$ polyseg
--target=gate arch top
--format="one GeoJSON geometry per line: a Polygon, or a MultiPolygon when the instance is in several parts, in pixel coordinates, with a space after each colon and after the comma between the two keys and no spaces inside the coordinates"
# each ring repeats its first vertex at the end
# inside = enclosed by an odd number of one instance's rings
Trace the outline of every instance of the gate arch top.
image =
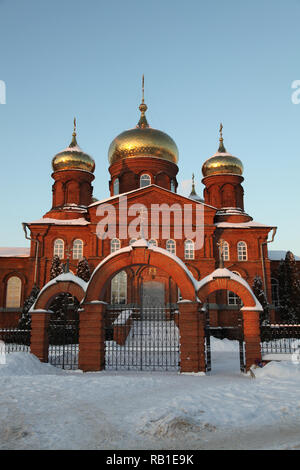
{"type": "Polygon", "coordinates": [[[182,297],[187,300],[196,301],[196,281],[185,265],[180,259],[163,248],[152,246],[149,247],[147,241],[142,239],[109,255],[100,263],[93,273],[88,285],[84,301],[89,302],[96,300],[103,300],[108,281],[116,274],[120,271],[134,265],[146,265],[155,267],[164,271],[172,277],[180,289],[182,297]]]}
{"type": "Polygon", "coordinates": [[[212,293],[218,290],[228,290],[233,292],[241,298],[244,305],[240,310],[248,311],[263,311],[263,308],[255,296],[248,283],[244,279],[225,268],[220,268],[204,278],[198,283],[197,292],[198,297],[201,302],[205,303],[208,296],[212,293]]]}
{"type": "Polygon", "coordinates": [[[42,289],[39,294],[37,298],[35,303],[31,309],[32,313],[39,310],[48,310],[51,303],[54,297],[61,293],[68,293],[77,298],[80,303],[85,294],[87,283],[78,277],[71,273],[63,273],[47,283],[42,289]]]}

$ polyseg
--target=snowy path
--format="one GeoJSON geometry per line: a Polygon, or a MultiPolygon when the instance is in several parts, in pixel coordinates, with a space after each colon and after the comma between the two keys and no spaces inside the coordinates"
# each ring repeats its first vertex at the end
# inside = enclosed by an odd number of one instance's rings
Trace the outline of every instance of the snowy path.
{"type": "Polygon", "coordinates": [[[273,363],[258,371],[256,380],[239,373],[238,351],[231,351],[234,344],[215,340],[213,347],[212,363],[213,369],[211,376],[199,376],[179,375],[173,372],[165,373],[103,372],[86,374],[62,371],[51,366],[39,363],[37,359],[25,353],[14,353],[7,356],[8,364],[0,367],[0,449],[187,449],[300,448],[300,366],[288,363],[284,364],[273,363]]]}

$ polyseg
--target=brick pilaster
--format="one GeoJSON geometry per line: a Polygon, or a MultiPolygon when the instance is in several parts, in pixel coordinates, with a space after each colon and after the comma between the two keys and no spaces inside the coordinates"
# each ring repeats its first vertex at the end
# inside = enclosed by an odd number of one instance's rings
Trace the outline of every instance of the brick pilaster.
{"type": "Polygon", "coordinates": [[[35,355],[43,362],[48,362],[48,349],[49,347],[48,330],[50,318],[50,312],[44,311],[36,312],[32,313],[31,326],[31,353],[35,355]]]}
{"type": "Polygon", "coordinates": [[[85,303],[80,313],[79,347],[79,368],[84,371],[96,371],[103,370],[105,365],[105,352],[104,329],[104,317],[106,309],[106,303],[85,303]]]}
{"type": "Polygon", "coordinates": [[[243,311],[244,333],[245,346],[246,358],[246,370],[248,371],[252,364],[254,364],[256,360],[261,360],[260,334],[259,316],[259,312],[255,311],[243,311]]]}
{"type": "Polygon", "coordinates": [[[180,313],[179,318],[180,342],[180,355],[181,359],[180,364],[180,368],[181,372],[198,372],[200,371],[205,372],[206,368],[205,361],[205,343],[204,320],[204,313],[199,311],[200,309],[200,304],[196,302],[179,302],[178,304],[180,313]]]}

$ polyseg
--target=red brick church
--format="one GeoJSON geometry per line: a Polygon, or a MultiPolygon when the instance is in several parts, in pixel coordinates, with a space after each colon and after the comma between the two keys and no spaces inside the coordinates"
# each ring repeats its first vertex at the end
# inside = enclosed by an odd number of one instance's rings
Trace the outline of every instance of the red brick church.
{"type": "MultiPolygon", "coordinates": [[[[221,124],[218,149],[202,166],[203,198],[196,194],[194,179],[189,197],[177,194],[178,150],[173,139],[165,133],[149,126],[146,116],[147,107],[143,98],[140,107],[140,118],[136,127],[125,131],[116,137],[109,147],[108,155],[110,178],[108,199],[96,201],[93,197],[93,187],[95,160],[80,148],[77,142],[75,121],[71,144],[52,159],[52,206],[41,219],[23,224],[26,236],[30,241],[30,249],[12,248],[0,248],[0,326],[16,324],[24,301],[35,283],[41,289],[50,281],[50,267],[55,254],[65,263],[69,260],[70,271],[75,274],[78,260],[84,257],[88,260],[92,274],[92,284],[99,266],[103,266],[112,254],[124,253],[128,247],[139,248],[143,239],[156,255],[161,254],[161,258],[152,264],[145,260],[146,248],[129,266],[114,259],[114,269],[106,279],[100,299],[107,304],[123,305],[170,306],[185,300],[186,286],[181,286],[179,281],[186,271],[196,286],[219,268],[225,268],[251,287],[255,276],[261,276],[268,301],[273,307],[271,315],[275,317],[276,297],[276,285],[272,284],[272,264],[268,252],[268,246],[275,236],[276,228],[256,221],[244,210],[243,167],[242,161],[227,151],[224,144],[221,124]],[[192,236],[178,235],[186,207],[189,207],[192,232],[201,234],[201,243],[197,244],[192,236]],[[137,235],[132,238],[126,229],[131,225],[136,227],[137,235]],[[111,230],[113,215],[108,211],[113,209],[116,216],[115,231],[111,230]],[[170,209],[165,220],[161,211],[163,204],[170,209]],[[202,213],[201,226],[197,225],[196,212],[202,213]],[[175,259],[174,272],[169,268],[175,259]],[[181,274],[175,270],[181,266],[183,270],[181,274]],[[126,213],[124,204],[126,198],[126,213]]],[[[210,324],[216,326],[229,326],[235,324],[240,300],[236,289],[230,290],[230,282],[214,289],[198,296],[202,302],[209,305],[210,324]]],[[[93,287],[96,301],[98,289],[93,287]]]]}

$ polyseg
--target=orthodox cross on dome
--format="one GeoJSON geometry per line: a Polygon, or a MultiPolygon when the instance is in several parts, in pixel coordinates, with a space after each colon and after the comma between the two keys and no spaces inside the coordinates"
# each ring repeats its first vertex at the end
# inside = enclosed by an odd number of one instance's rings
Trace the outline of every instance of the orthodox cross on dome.
{"type": "Polygon", "coordinates": [[[218,152],[223,153],[227,152],[226,151],[226,150],[223,143],[223,136],[222,132],[223,128],[223,124],[221,122],[220,124],[219,132],[220,134],[219,143],[219,147],[218,152]]]}
{"type": "Polygon", "coordinates": [[[193,172],[192,177],[192,189],[190,195],[190,196],[195,195],[196,195],[195,186],[195,177],[193,172]]]}
{"type": "Polygon", "coordinates": [[[224,268],[224,264],[223,249],[223,241],[221,238],[219,242],[217,242],[217,243],[219,254],[219,268],[223,269],[224,268]]]}
{"type": "Polygon", "coordinates": [[[139,128],[148,128],[149,126],[149,125],[146,118],[145,113],[147,110],[148,109],[147,106],[144,101],[144,75],[143,73],[142,80],[142,101],[139,107],[139,109],[141,112],[141,116],[139,121],[136,127],[139,128]]]}
{"type": "Polygon", "coordinates": [[[73,147],[77,146],[77,142],[76,137],[77,136],[76,129],[76,117],[74,117],[73,123],[73,127],[72,140],[69,146],[69,147],[73,147]]]}

